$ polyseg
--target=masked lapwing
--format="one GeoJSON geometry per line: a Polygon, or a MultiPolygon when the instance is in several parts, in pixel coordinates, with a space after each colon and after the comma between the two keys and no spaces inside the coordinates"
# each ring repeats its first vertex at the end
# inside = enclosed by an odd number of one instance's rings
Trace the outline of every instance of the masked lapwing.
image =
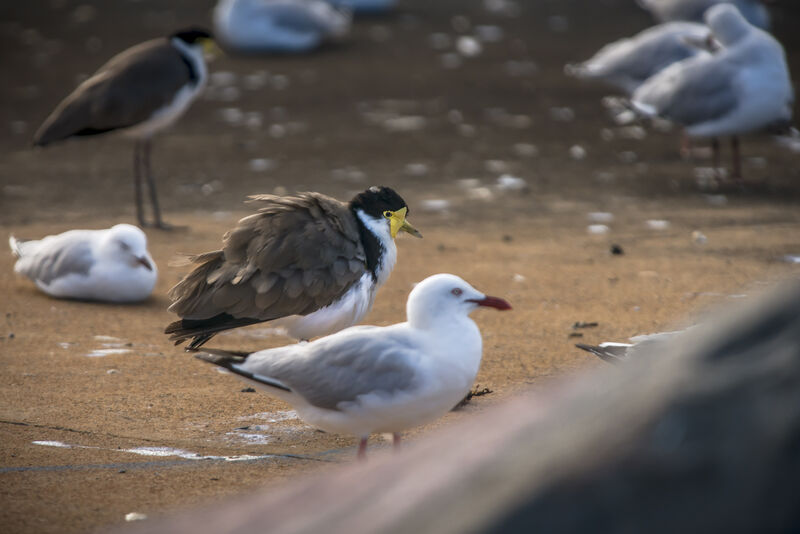
{"type": "Polygon", "coordinates": [[[377,290],[388,278],[396,261],[397,251],[394,239],[401,230],[418,237],[423,237],[406,219],[408,208],[404,200],[391,188],[374,186],[356,195],[348,204],[315,192],[289,196],[260,195],[249,197],[260,206],[257,213],[241,219],[236,227],[224,235],[222,249],[191,257],[196,267],[169,292],[173,304],[168,309],[182,318],[166,327],[165,331],[177,345],[191,338],[188,349],[197,349],[218,332],[271,320],[285,328],[289,336],[302,341],[335,332],[358,323],[371,308],[377,290]]]}
{"type": "Polygon", "coordinates": [[[134,156],[134,186],[137,217],[140,226],[149,226],[144,217],[143,196],[143,179],[147,181],[153,212],[153,225],[163,229],[169,228],[161,218],[156,189],[150,166],[151,139],[158,132],[174,123],[187,109],[205,85],[208,76],[203,54],[213,43],[210,33],[204,30],[192,28],[165,37],[153,39],[134,46],[116,55],[66,97],[46,119],[34,136],[34,145],[43,146],[72,137],[97,135],[113,131],[119,131],[135,139],[134,156]]]}

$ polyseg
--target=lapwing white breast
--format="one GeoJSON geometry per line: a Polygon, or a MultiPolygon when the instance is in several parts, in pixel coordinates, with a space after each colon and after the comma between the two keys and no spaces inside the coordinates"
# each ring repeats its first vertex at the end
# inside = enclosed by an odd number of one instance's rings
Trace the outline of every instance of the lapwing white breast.
{"type": "Polygon", "coordinates": [[[261,207],[257,213],[241,219],[236,227],[224,235],[222,249],[192,257],[195,268],[169,292],[173,303],[168,309],[182,318],[167,327],[165,331],[177,345],[191,338],[188,349],[197,349],[218,332],[265,321],[274,321],[296,339],[305,340],[334,332],[358,323],[371,308],[377,290],[388,278],[396,262],[397,250],[394,240],[400,230],[421,238],[421,234],[405,219],[409,209],[404,200],[391,188],[374,186],[356,195],[348,204],[315,192],[290,196],[258,195],[250,198],[261,207]]]}
{"type": "Polygon", "coordinates": [[[482,339],[478,326],[468,317],[471,312],[481,306],[504,310],[512,309],[505,300],[483,294],[459,277],[449,274],[438,274],[421,281],[411,292],[407,301],[407,322],[386,326],[356,326],[308,343],[301,343],[248,354],[204,349],[196,357],[225,368],[269,394],[288,402],[306,422],[327,431],[360,437],[359,457],[364,457],[368,436],[373,433],[393,433],[396,445],[403,430],[434,420],[452,409],[470,390],[477,374],[482,356],[482,339]]]}
{"type": "Polygon", "coordinates": [[[792,118],[794,94],[784,51],[779,42],[766,32],[750,24],[732,4],[721,3],[706,11],[706,22],[721,48],[713,54],[699,55],[673,64],[647,80],[633,94],[631,102],[638,111],[649,116],[658,116],[681,124],[690,137],[711,138],[714,151],[714,168],[718,168],[718,136],[731,136],[733,152],[733,178],[741,179],[741,168],[738,135],[767,129],[776,131],[787,128],[792,118]]]}
{"type": "Polygon", "coordinates": [[[214,10],[214,30],[216,38],[226,49],[246,53],[300,53],[309,51],[318,47],[325,42],[342,38],[349,32],[352,16],[348,10],[335,8],[325,0],[220,0],[214,10]]]}
{"type": "Polygon", "coordinates": [[[146,227],[143,202],[143,180],[147,181],[153,212],[153,225],[160,228],[168,228],[161,217],[155,183],[151,172],[150,159],[151,139],[155,134],[173,124],[187,109],[203,88],[208,78],[203,53],[213,42],[209,32],[193,28],[175,33],[168,37],[150,40],[132,47],[115,56],[65,98],[47,118],[34,136],[34,145],[43,146],[72,137],[89,136],[118,131],[135,139],[134,158],[134,176],[136,211],[139,224],[146,227]]]}
{"type": "Polygon", "coordinates": [[[134,302],[146,299],[152,291],[157,278],[157,268],[147,249],[146,235],[137,227],[127,224],[118,224],[108,229],[100,230],[72,230],[38,240],[24,240],[11,237],[8,242],[17,259],[15,271],[28,277],[45,293],[54,297],[111,302],[134,302]]]}

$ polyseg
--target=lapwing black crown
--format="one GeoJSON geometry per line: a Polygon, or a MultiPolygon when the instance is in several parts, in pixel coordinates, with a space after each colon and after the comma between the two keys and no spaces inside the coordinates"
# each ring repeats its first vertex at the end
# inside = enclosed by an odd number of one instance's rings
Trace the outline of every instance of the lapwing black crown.
{"type": "Polygon", "coordinates": [[[373,217],[380,218],[384,212],[389,211],[394,212],[408,206],[403,198],[392,189],[384,186],[373,186],[355,196],[350,202],[350,206],[354,211],[359,209],[368,215],[373,217]]]}
{"type": "Polygon", "coordinates": [[[196,42],[213,38],[212,34],[207,30],[200,27],[190,27],[178,31],[174,33],[169,37],[173,38],[177,38],[189,44],[195,44],[196,42]]]}

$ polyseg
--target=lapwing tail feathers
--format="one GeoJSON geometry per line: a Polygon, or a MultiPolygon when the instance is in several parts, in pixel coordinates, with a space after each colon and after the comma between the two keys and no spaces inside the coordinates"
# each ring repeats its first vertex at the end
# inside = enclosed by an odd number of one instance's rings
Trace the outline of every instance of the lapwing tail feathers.
{"type": "Polygon", "coordinates": [[[194,350],[201,346],[219,332],[243,326],[254,324],[262,321],[258,319],[246,318],[236,318],[226,313],[222,313],[210,318],[198,320],[188,319],[180,319],[169,324],[164,331],[165,334],[170,334],[170,340],[175,342],[178,345],[191,338],[193,338],[188,348],[194,350]]]}

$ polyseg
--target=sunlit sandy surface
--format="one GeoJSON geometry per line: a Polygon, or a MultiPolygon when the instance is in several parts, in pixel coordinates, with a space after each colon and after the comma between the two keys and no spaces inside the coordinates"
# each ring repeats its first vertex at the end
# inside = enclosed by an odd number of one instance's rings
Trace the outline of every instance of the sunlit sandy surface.
{"type": "MultiPolygon", "coordinates": [[[[744,139],[746,187],[713,184],[704,153],[687,162],[677,156],[678,131],[660,132],[645,124],[616,125],[599,102],[607,90],[565,78],[560,71],[565,62],[584,59],[608,40],[643,29],[650,21],[627,1],[540,3],[515,17],[487,12],[480,1],[409,2],[400,15],[357,22],[351,42],[304,58],[216,59],[214,88],[155,146],[154,161],[167,221],[187,227],[174,233],[147,232],[161,276],[151,299],[141,305],[117,306],[51,300],[13,273],[11,254],[0,254],[0,445],[0,521],[9,532],[83,532],[122,522],[130,511],[150,516],[266,484],[274,488],[291,477],[354,460],[354,439],[319,432],[298,420],[286,405],[245,389],[246,385],[174,348],[161,332],[171,319],[166,292],[186,270],[168,264],[178,254],[208,251],[248,208],[240,202],[250,193],[319,190],[344,199],[374,183],[393,186],[409,201],[410,219],[426,238],[400,237],[398,265],[365,322],[384,325],[404,319],[405,299],[413,283],[435,272],[457,273],[482,291],[509,299],[513,313],[475,312],[484,337],[484,361],[476,383],[493,391],[432,425],[408,434],[411,440],[529,388],[543,387],[603,363],[574,348],[574,343],[614,340],[684,324],[713,305],[733,306],[777,280],[798,275],[800,250],[800,156],[764,138],[744,139]],[[482,36],[479,50],[458,36],[482,36]],[[599,323],[595,328],[572,328],[579,323],[599,323]]],[[[187,1],[167,10],[155,2],[124,3],[111,13],[98,2],[90,19],[69,2],[51,14],[29,6],[3,7],[3,45],[0,97],[15,104],[0,109],[1,231],[23,237],[39,237],[77,227],[97,228],[133,220],[130,142],[120,138],[86,139],[34,151],[27,147],[34,129],[83,72],[88,74],[116,50],[188,22],[207,20],[207,10],[187,1]]],[[[215,338],[209,346],[255,350],[289,342],[266,324],[215,338]]],[[[793,64],[798,64],[798,38],[779,26],[793,64]]],[[[388,444],[375,436],[376,450],[388,444]]]]}

